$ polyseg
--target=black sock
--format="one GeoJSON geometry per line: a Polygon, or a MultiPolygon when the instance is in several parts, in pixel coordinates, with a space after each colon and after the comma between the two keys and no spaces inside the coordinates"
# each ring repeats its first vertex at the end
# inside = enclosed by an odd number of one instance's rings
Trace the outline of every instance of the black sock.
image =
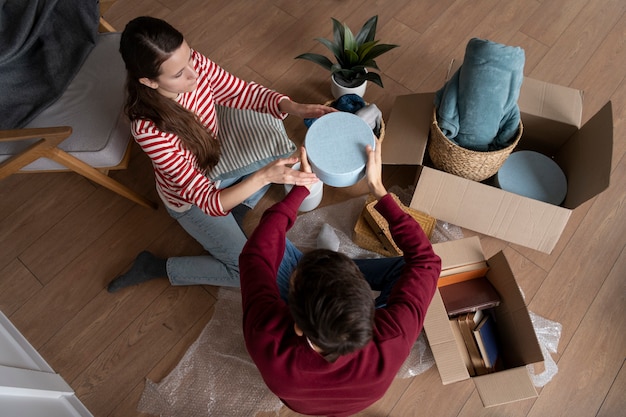
{"type": "Polygon", "coordinates": [[[125,273],[116,278],[108,284],[107,291],[112,293],[126,287],[142,283],[152,279],[167,277],[166,264],[166,259],[162,259],[155,256],[149,252],[143,251],[138,255],[130,269],[125,273]]]}

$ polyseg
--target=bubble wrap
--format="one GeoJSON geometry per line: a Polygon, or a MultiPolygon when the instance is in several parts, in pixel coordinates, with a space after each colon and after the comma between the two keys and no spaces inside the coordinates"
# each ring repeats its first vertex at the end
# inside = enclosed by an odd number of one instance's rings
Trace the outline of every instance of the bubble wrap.
{"type": "Polygon", "coordinates": [[[533,365],[526,365],[534,385],[538,387],[544,387],[554,376],[558,371],[558,367],[550,353],[557,353],[558,344],[560,339],[562,328],[561,324],[542,317],[534,313],[529,311],[529,313],[544,359],[544,370],[538,374],[533,365]]]}
{"type": "Polygon", "coordinates": [[[278,413],[283,404],[266,386],[245,348],[241,325],[242,321],[241,295],[239,290],[221,288],[213,317],[173,371],[158,384],[146,379],[146,385],[138,406],[138,411],[165,417],[254,416],[261,411],[278,413]]]}

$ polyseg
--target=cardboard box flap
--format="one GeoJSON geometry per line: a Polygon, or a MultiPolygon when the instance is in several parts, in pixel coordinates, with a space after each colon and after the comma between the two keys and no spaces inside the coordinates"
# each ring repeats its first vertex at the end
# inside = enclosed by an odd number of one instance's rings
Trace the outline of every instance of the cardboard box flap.
{"type": "Polygon", "coordinates": [[[464,179],[451,174],[423,166],[410,207],[430,215],[440,220],[481,233],[548,253],[555,247],[572,211],[567,209],[517,195],[477,182],[464,179]]]}
{"type": "Polygon", "coordinates": [[[425,318],[424,325],[425,332],[442,381],[444,385],[468,379],[469,374],[459,350],[442,300],[439,291],[436,291],[425,318]]]}
{"type": "Polygon", "coordinates": [[[483,250],[478,237],[474,235],[473,237],[462,239],[444,242],[433,245],[434,252],[442,259],[442,270],[453,268],[469,264],[474,264],[484,260],[483,250]]]}
{"type": "Polygon", "coordinates": [[[485,407],[489,407],[508,403],[530,398],[537,397],[537,392],[525,366],[514,368],[482,376],[478,376],[473,378],[477,390],[485,407]]]}
{"type": "Polygon", "coordinates": [[[490,267],[487,277],[499,294],[503,302],[495,309],[497,326],[500,340],[502,344],[502,357],[505,367],[510,368],[543,361],[543,355],[521,291],[516,282],[512,271],[502,251],[487,260],[490,267]]]}
{"type": "Polygon", "coordinates": [[[388,121],[385,126],[384,145],[382,149],[382,158],[385,163],[392,164],[418,165],[422,163],[427,143],[431,120],[432,110],[434,106],[434,93],[421,93],[419,94],[401,95],[396,97],[388,121]]]}
{"type": "Polygon", "coordinates": [[[609,102],[597,113],[568,140],[555,155],[555,160],[563,170],[568,182],[568,192],[563,206],[573,209],[605,190],[609,185],[612,165],[613,133],[612,104],[609,102]]]}
{"type": "Polygon", "coordinates": [[[582,91],[538,80],[532,78],[524,77],[518,101],[520,112],[530,115],[537,116],[555,121],[578,128],[581,124],[583,107],[583,95],[582,91]]]}

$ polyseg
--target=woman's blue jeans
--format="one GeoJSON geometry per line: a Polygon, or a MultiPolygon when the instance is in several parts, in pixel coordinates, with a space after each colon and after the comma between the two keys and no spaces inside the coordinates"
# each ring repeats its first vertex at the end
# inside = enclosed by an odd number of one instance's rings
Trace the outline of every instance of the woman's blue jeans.
{"type": "MultiPolygon", "coordinates": [[[[167,272],[169,280],[172,285],[207,285],[240,287],[239,266],[239,256],[246,242],[246,237],[232,214],[225,216],[211,216],[205,213],[193,204],[190,209],[181,213],[168,209],[169,214],[179,223],[188,234],[198,241],[209,254],[200,256],[177,257],[167,258],[167,272]]],[[[279,268],[277,282],[288,282],[289,276],[302,253],[287,239],[285,255],[279,268]]]]}

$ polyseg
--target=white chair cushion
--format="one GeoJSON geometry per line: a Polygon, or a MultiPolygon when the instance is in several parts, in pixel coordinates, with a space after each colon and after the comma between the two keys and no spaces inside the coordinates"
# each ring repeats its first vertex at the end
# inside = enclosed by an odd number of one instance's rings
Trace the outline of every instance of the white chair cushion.
{"type": "MultiPolygon", "coordinates": [[[[74,133],[58,147],[96,168],[111,167],[120,163],[131,139],[129,123],[123,112],[126,71],[119,51],[120,33],[104,33],[99,35],[97,43],[78,73],[62,96],[28,124],[26,128],[61,126],[67,125],[72,127],[74,133]]],[[[30,141],[0,143],[0,162],[21,151],[37,139],[30,141]]],[[[67,168],[45,158],[40,158],[22,169],[27,170],[59,170],[67,168]]]]}

